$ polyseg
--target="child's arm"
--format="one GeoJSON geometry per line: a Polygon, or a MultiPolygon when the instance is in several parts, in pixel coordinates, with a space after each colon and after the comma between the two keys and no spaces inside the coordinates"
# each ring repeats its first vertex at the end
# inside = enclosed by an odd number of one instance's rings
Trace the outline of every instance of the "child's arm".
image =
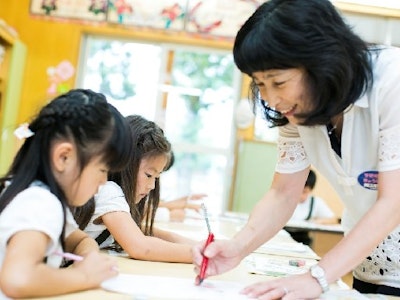
{"type": "Polygon", "coordinates": [[[194,245],[198,243],[198,241],[191,239],[175,233],[157,228],[153,228],[154,236],[164,240],[167,241],[175,243],[191,245],[194,245]]]}
{"type": "Polygon", "coordinates": [[[52,267],[44,263],[44,258],[46,249],[50,240],[48,236],[41,231],[21,231],[13,235],[8,242],[2,268],[0,271],[0,286],[3,292],[8,296],[12,298],[47,296],[57,295],[99,287],[100,283],[106,279],[117,275],[116,264],[113,258],[94,251],[90,253],[80,262],[76,262],[70,267],[61,269],[52,267]]]}
{"type": "Polygon", "coordinates": [[[174,243],[155,237],[149,236],[145,236],[141,230],[134,221],[128,212],[111,212],[102,216],[102,220],[114,238],[129,256],[135,259],[152,261],[175,262],[190,263],[192,262],[191,245],[174,243]]]}
{"type": "Polygon", "coordinates": [[[66,238],[65,247],[65,251],[77,254],[83,256],[88,253],[94,251],[99,251],[99,248],[97,242],[85,233],[84,231],[77,229],[66,238]]]}

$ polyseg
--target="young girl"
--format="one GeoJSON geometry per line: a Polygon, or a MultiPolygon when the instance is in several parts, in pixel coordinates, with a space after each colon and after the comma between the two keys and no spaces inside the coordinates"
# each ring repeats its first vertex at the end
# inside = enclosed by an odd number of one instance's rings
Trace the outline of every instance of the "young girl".
{"type": "Polygon", "coordinates": [[[78,228],[69,209],[70,207],[83,205],[97,192],[99,185],[106,183],[108,170],[117,170],[127,162],[131,148],[131,142],[127,137],[128,128],[124,119],[115,108],[108,104],[104,96],[89,90],[73,90],[58,97],[43,107],[31,124],[22,130],[22,137],[26,139],[16,156],[8,172],[0,181],[0,298],[9,297],[13,298],[47,296],[73,292],[98,287],[103,280],[117,275],[116,262],[108,256],[100,253],[96,242],[78,228]],[[71,252],[84,258],[67,268],[60,268],[63,252],[71,252]]]}
{"type": "Polygon", "coordinates": [[[133,142],[133,154],[124,170],[110,175],[110,180],[98,192],[93,201],[75,211],[75,217],[79,225],[92,237],[96,239],[102,248],[110,246],[115,240],[130,257],[142,260],[191,263],[191,246],[194,242],[179,235],[153,228],[155,213],[159,203],[160,193],[160,187],[159,176],[165,169],[171,157],[171,146],[163,133],[162,129],[153,122],[147,120],[140,116],[135,115],[127,117],[133,142]]]}

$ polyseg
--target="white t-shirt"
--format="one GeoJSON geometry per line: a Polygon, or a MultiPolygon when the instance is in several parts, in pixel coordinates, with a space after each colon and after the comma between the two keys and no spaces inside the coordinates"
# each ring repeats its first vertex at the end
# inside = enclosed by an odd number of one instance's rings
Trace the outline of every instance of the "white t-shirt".
{"type": "MultiPolygon", "coordinates": [[[[126,212],[130,214],[130,209],[123,192],[120,186],[114,182],[108,181],[107,183],[99,188],[99,192],[94,196],[95,202],[95,210],[93,215],[84,231],[94,239],[98,237],[106,228],[106,227],[103,223],[95,224],[94,221],[107,213],[121,211],[126,212]]],[[[102,248],[106,247],[110,245],[115,241],[111,234],[100,246],[102,248]]]]}
{"type": "MultiPolygon", "coordinates": [[[[326,127],[321,125],[312,127],[288,125],[279,128],[278,147],[279,151],[276,171],[282,173],[291,173],[302,170],[312,164],[332,185],[344,203],[344,212],[342,218],[342,225],[346,232],[351,229],[377,200],[376,180],[378,172],[396,170],[400,168],[400,49],[396,48],[386,48],[377,56],[373,54],[373,64],[374,82],[373,87],[352,106],[344,115],[341,145],[342,158],[338,157],[336,153],[332,150],[326,127]]],[[[400,288],[400,225],[354,271],[356,278],[372,283],[392,286],[400,288]]]]}
{"type": "MultiPolygon", "coordinates": [[[[61,245],[59,241],[63,225],[63,216],[62,205],[55,195],[50,192],[47,186],[40,182],[35,181],[31,186],[18,194],[0,214],[0,266],[2,266],[6,250],[6,246],[10,238],[19,231],[29,230],[33,230],[42,232],[49,236],[50,241],[46,250],[47,264],[53,267],[57,268],[61,265],[62,257],[52,254],[58,251],[62,251],[61,245]]],[[[74,231],[79,229],[69,209],[67,209],[67,222],[65,232],[66,238],[74,231]]],[[[0,292],[0,298],[6,298],[4,294],[0,292]]],[[[29,249],[27,249],[27,255],[29,255],[29,249]]]]}
{"type": "MultiPolygon", "coordinates": [[[[324,200],[318,197],[314,196],[314,199],[313,206],[310,219],[317,218],[334,218],[334,213],[324,201],[324,200]]],[[[290,220],[291,221],[301,221],[305,220],[308,216],[310,211],[311,201],[311,196],[310,196],[303,202],[298,204],[290,220]]]]}

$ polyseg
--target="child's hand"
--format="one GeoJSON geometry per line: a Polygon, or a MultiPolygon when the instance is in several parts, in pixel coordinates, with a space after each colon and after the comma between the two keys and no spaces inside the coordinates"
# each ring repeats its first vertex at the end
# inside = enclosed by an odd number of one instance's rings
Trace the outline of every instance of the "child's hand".
{"type": "Polygon", "coordinates": [[[169,217],[170,221],[175,222],[183,222],[185,218],[186,214],[184,209],[171,209],[169,212],[169,217]]]}
{"type": "Polygon", "coordinates": [[[166,207],[171,210],[176,209],[193,209],[197,211],[200,210],[201,206],[202,205],[195,203],[190,202],[194,200],[196,200],[194,201],[200,200],[208,196],[205,194],[190,194],[192,195],[182,197],[174,200],[160,202],[159,206],[162,207],[166,207]]]}
{"type": "Polygon", "coordinates": [[[115,258],[105,254],[98,252],[94,251],[87,254],[81,262],[74,262],[73,267],[84,273],[87,284],[88,282],[88,287],[92,288],[99,287],[101,283],[105,280],[118,275],[118,267],[115,258]]]}

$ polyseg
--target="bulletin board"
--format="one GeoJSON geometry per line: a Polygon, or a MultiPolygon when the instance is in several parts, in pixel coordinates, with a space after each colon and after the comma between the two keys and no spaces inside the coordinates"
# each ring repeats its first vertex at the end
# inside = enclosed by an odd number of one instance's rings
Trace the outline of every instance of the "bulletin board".
{"type": "Polygon", "coordinates": [[[258,202],[269,188],[271,184],[277,159],[277,144],[272,142],[254,141],[250,140],[248,141],[242,140],[238,147],[238,154],[237,167],[233,197],[232,210],[238,212],[249,213],[257,202],[258,202]]]}

